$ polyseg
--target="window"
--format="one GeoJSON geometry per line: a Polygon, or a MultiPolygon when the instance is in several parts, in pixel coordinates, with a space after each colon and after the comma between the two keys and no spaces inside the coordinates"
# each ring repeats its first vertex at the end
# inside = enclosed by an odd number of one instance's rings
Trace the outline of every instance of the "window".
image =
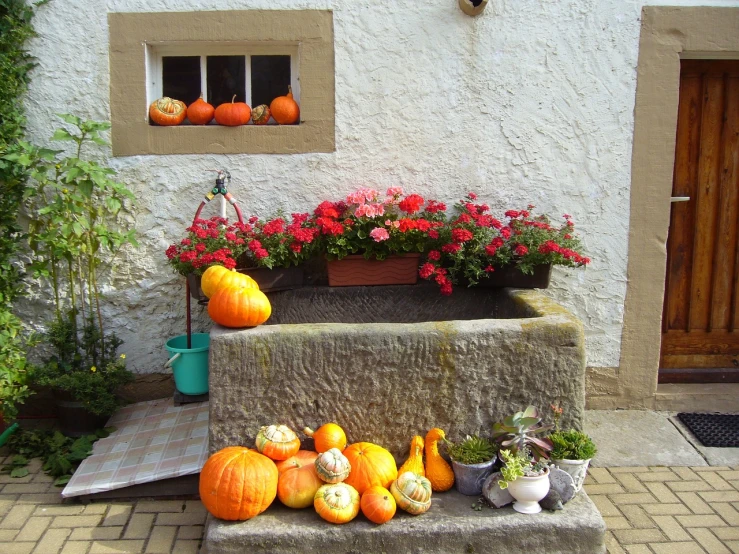
{"type": "Polygon", "coordinates": [[[146,110],[155,99],[165,96],[180,100],[189,105],[201,96],[214,107],[231,101],[234,97],[236,102],[245,102],[252,108],[261,104],[269,105],[273,99],[286,94],[291,86],[295,100],[300,104],[300,82],[298,76],[298,45],[284,45],[232,44],[215,43],[205,46],[194,46],[190,44],[147,44],[148,80],[146,110]]]}
{"type": "Polygon", "coordinates": [[[335,151],[335,94],[333,16],[330,10],[234,10],[228,11],[109,13],[110,100],[113,156],[156,154],[284,154],[335,151]],[[170,96],[189,104],[202,94],[214,106],[229,101],[234,94],[253,108],[287,92],[287,85],[291,86],[301,111],[300,125],[282,125],[224,127],[219,125],[162,127],[149,124],[148,107],[157,97],[170,96]],[[213,28],[218,30],[217,38],[213,36],[213,28]]]}

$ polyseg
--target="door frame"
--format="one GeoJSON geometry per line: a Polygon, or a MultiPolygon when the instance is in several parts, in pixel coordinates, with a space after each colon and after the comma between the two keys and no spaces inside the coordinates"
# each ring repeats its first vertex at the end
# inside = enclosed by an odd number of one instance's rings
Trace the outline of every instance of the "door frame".
{"type": "Polygon", "coordinates": [[[739,59],[739,2],[736,7],[670,7],[650,6],[642,8],[642,22],[638,56],[630,201],[627,279],[620,361],[614,377],[601,385],[594,383],[599,393],[588,398],[588,407],[655,407],[661,340],[661,322],[664,297],[666,260],[666,243],[670,217],[670,206],[676,137],[681,58],[718,59],[739,59]]]}

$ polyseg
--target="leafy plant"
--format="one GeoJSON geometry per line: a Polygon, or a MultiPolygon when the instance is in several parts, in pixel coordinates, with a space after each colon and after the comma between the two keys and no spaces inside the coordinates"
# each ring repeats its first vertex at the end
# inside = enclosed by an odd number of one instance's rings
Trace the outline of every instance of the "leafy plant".
{"type": "Polygon", "coordinates": [[[39,429],[31,430],[22,430],[10,438],[8,445],[11,451],[15,454],[10,463],[5,465],[0,472],[9,473],[11,477],[23,477],[28,475],[27,464],[31,458],[40,458],[43,462],[42,471],[56,479],[54,483],[57,486],[65,486],[80,463],[92,453],[94,442],[111,434],[115,429],[111,427],[98,430],[95,433],[77,438],[68,437],[57,431],[39,429]]]}
{"type": "Polygon", "coordinates": [[[575,430],[570,430],[566,431],[554,431],[549,437],[553,444],[553,448],[551,454],[551,459],[585,460],[593,458],[597,451],[597,449],[591,438],[585,433],[575,430]]]}
{"type": "Polygon", "coordinates": [[[552,442],[547,438],[542,438],[535,436],[549,431],[552,427],[542,425],[538,410],[533,406],[528,406],[524,411],[520,411],[504,419],[503,423],[497,422],[493,425],[493,432],[492,439],[500,444],[501,448],[509,448],[513,455],[520,451],[529,450],[537,460],[542,457],[546,459],[552,448],[552,442]]]}
{"type": "Polygon", "coordinates": [[[501,489],[506,489],[510,483],[523,476],[530,477],[540,476],[545,472],[547,467],[543,460],[533,461],[530,452],[526,449],[521,450],[514,452],[505,449],[500,451],[500,456],[504,464],[501,468],[501,472],[502,478],[498,482],[501,489]]]}
{"type": "Polygon", "coordinates": [[[451,459],[462,464],[469,465],[481,463],[489,461],[495,457],[497,450],[497,445],[490,440],[476,435],[473,436],[467,435],[464,440],[458,443],[453,443],[445,439],[447,450],[451,459]]]}
{"type": "Polygon", "coordinates": [[[27,349],[38,343],[35,336],[23,336],[22,322],[8,310],[0,307],[0,413],[6,421],[12,421],[17,415],[18,405],[23,403],[31,394],[28,384],[26,352],[27,349]]]}

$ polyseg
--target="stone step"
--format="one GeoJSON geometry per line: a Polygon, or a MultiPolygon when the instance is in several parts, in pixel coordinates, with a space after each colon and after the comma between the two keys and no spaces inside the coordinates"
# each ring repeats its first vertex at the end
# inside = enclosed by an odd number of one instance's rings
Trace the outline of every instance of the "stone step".
{"type": "Polygon", "coordinates": [[[477,499],[451,491],[434,494],[431,509],[425,514],[415,517],[401,511],[389,522],[379,526],[370,522],[361,514],[352,522],[342,525],[333,525],[322,520],[312,509],[292,510],[277,502],[262,514],[246,522],[226,522],[209,517],[204,537],[203,552],[210,554],[250,554],[259,553],[282,554],[323,554],[327,552],[354,554],[403,554],[407,553],[440,554],[504,553],[523,552],[527,554],[601,554],[606,552],[604,541],[606,526],[598,510],[583,491],[560,511],[528,515],[518,514],[510,506],[497,510],[485,507],[480,512],[471,508],[477,499]]]}

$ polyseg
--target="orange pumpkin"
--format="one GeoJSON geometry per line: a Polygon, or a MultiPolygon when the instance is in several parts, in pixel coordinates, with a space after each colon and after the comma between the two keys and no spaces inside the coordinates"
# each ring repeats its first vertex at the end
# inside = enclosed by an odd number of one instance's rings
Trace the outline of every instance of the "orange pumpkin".
{"type": "Polygon", "coordinates": [[[390,491],[383,487],[379,486],[373,486],[368,489],[362,494],[360,502],[360,507],[363,514],[372,522],[378,524],[382,524],[392,519],[396,512],[396,502],[390,491]]]}
{"type": "Polygon", "coordinates": [[[314,431],[308,427],[304,427],[303,432],[314,439],[315,448],[316,452],[321,453],[328,451],[332,448],[336,448],[341,452],[347,447],[347,439],[344,430],[338,425],[334,423],[328,423],[321,426],[318,430],[314,431]]]}
{"type": "Polygon", "coordinates": [[[276,122],[282,125],[294,124],[294,123],[298,122],[300,115],[300,110],[298,105],[295,101],[293,97],[292,91],[289,85],[287,95],[275,98],[271,103],[269,108],[272,116],[276,122]]]}
{"type": "Polygon", "coordinates": [[[248,123],[250,119],[251,111],[250,107],[244,102],[235,102],[236,95],[233,95],[231,103],[223,103],[216,108],[214,113],[217,124],[228,126],[235,126],[244,125],[248,123]]]}
{"type": "Polygon", "coordinates": [[[387,488],[398,476],[396,463],[389,451],[377,445],[367,442],[360,442],[348,446],[343,452],[344,456],[348,459],[351,466],[351,472],[344,482],[354,487],[361,494],[371,487],[377,485],[387,488]]]}
{"type": "Polygon", "coordinates": [[[201,277],[201,288],[203,292],[208,298],[212,297],[219,288],[229,286],[242,286],[245,288],[251,288],[258,289],[258,285],[252,278],[247,275],[231,270],[219,265],[208,267],[201,277]]]}
{"type": "Polygon", "coordinates": [[[282,503],[291,508],[300,509],[308,507],[313,504],[315,494],[324,483],[318,476],[314,463],[315,458],[319,455],[314,452],[305,451],[300,452],[277,465],[279,474],[277,492],[277,496],[282,503]],[[281,468],[279,464],[284,464],[288,463],[281,468]],[[299,456],[301,452],[306,453],[299,456]]]}
{"type": "Polygon", "coordinates": [[[233,328],[253,327],[264,323],[271,314],[271,306],[266,295],[257,289],[238,286],[219,287],[210,299],[208,306],[208,313],[212,320],[223,326],[233,328]]]}
{"type": "Polygon", "coordinates": [[[278,471],[273,461],[254,450],[238,446],[225,448],[214,454],[207,460],[201,471],[199,485],[200,498],[207,510],[216,517],[226,520],[247,520],[266,510],[273,501],[277,493],[278,471]]]}
{"type": "Polygon", "coordinates": [[[337,483],[333,484],[326,484],[320,487],[316,493],[314,499],[314,506],[316,511],[323,519],[332,523],[342,524],[350,521],[356,517],[360,509],[360,495],[354,488],[344,483],[337,483]]]}
{"type": "Polygon", "coordinates": [[[271,113],[269,107],[263,104],[255,107],[252,111],[251,118],[255,125],[266,125],[271,117],[271,113]]]}
{"type": "Polygon", "coordinates": [[[162,97],[151,104],[149,110],[149,115],[152,121],[161,126],[172,126],[181,124],[185,119],[187,111],[187,107],[183,102],[167,97],[162,97]]]}
{"type": "Polygon", "coordinates": [[[295,433],[288,427],[284,425],[270,425],[261,427],[256,437],[255,442],[258,451],[273,460],[278,461],[285,460],[297,454],[300,447],[300,441],[295,433]]]}
{"type": "Polygon", "coordinates": [[[213,119],[215,110],[212,105],[203,100],[202,95],[187,108],[187,117],[190,122],[195,125],[204,125],[208,123],[213,119]]]}

